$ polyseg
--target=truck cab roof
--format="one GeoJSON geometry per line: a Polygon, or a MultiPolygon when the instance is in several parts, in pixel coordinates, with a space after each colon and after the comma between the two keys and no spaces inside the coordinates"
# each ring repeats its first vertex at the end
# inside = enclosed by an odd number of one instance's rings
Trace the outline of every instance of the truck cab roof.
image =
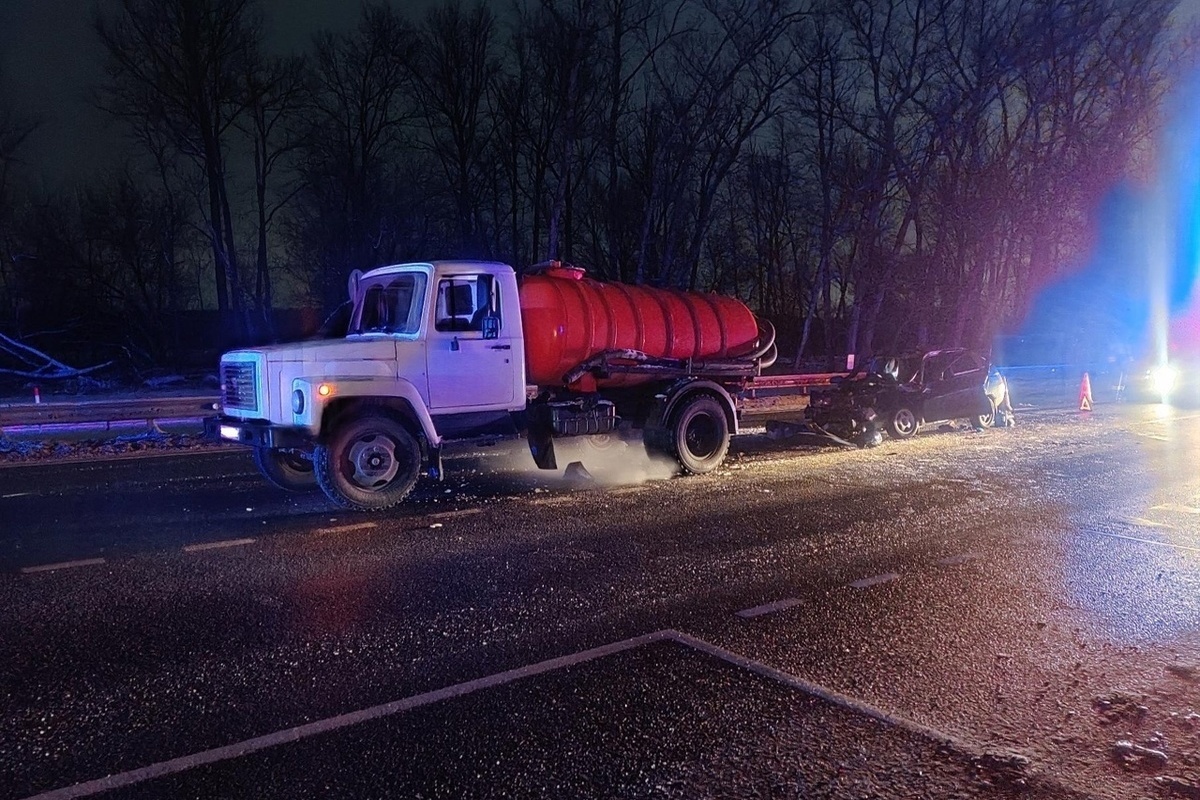
{"type": "Polygon", "coordinates": [[[447,272],[475,270],[483,268],[492,273],[506,273],[515,274],[515,270],[510,265],[499,262],[476,260],[439,260],[430,262],[410,262],[384,266],[374,268],[364,273],[362,277],[371,277],[416,269],[433,272],[447,272]]]}

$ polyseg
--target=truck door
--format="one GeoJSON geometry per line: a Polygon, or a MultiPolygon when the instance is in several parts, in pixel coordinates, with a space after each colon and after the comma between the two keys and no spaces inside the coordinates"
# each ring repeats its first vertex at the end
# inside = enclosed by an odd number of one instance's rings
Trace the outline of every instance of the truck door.
{"type": "Polygon", "coordinates": [[[435,413],[452,413],[457,410],[509,409],[514,403],[517,367],[512,360],[521,354],[512,347],[513,326],[520,324],[519,310],[501,308],[499,288],[493,275],[484,273],[444,276],[439,279],[436,289],[433,324],[428,336],[427,365],[430,410],[435,413]]]}

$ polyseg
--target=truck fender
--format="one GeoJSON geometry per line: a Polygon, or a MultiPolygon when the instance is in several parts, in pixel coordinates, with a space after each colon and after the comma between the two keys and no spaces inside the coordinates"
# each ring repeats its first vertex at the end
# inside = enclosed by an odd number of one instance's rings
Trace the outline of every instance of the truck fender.
{"type": "Polygon", "coordinates": [[[419,426],[430,448],[436,450],[442,442],[425,402],[416,386],[406,380],[387,377],[354,377],[332,380],[325,378],[301,377],[293,380],[293,391],[302,391],[307,403],[301,414],[293,414],[293,424],[305,427],[314,434],[318,434],[322,428],[324,415],[329,408],[349,398],[360,398],[366,400],[401,400],[411,410],[413,419],[419,426]],[[317,389],[322,386],[327,387],[328,394],[323,396],[317,389]]]}
{"type": "Polygon", "coordinates": [[[738,419],[735,402],[728,392],[719,384],[709,380],[694,378],[685,378],[669,384],[655,395],[655,405],[646,426],[664,426],[679,403],[686,398],[698,393],[712,395],[720,402],[725,411],[729,426],[730,435],[738,434],[738,419]]]}

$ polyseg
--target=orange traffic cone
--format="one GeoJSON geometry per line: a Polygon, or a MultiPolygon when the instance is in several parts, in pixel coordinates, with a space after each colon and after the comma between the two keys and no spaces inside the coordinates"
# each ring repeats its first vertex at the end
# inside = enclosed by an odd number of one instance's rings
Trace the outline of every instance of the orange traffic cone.
{"type": "Polygon", "coordinates": [[[1086,371],[1082,377],[1079,394],[1079,411],[1091,411],[1093,402],[1089,375],[1086,371]]]}

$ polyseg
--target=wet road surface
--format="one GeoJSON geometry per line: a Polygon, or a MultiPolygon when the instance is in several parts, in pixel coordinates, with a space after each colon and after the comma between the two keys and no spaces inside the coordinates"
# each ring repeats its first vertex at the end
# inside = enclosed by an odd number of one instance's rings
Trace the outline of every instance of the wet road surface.
{"type": "Polygon", "coordinates": [[[288,495],[264,486],[242,452],[0,469],[0,797],[1085,797],[1200,797],[1200,476],[1200,413],[1130,405],[1093,412],[1028,411],[1011,430],[931,432],[864,452],[795,446],[752,434],[739,440],[726,470],[705,478],[666,479],[634,449],[580,454],[604,486],[570,486],[558,476],[520,471],[521,451],[453,460],[448,483],[423,485],[405,508],[379,517],[336,512],[317,495],[288,495]]]}

